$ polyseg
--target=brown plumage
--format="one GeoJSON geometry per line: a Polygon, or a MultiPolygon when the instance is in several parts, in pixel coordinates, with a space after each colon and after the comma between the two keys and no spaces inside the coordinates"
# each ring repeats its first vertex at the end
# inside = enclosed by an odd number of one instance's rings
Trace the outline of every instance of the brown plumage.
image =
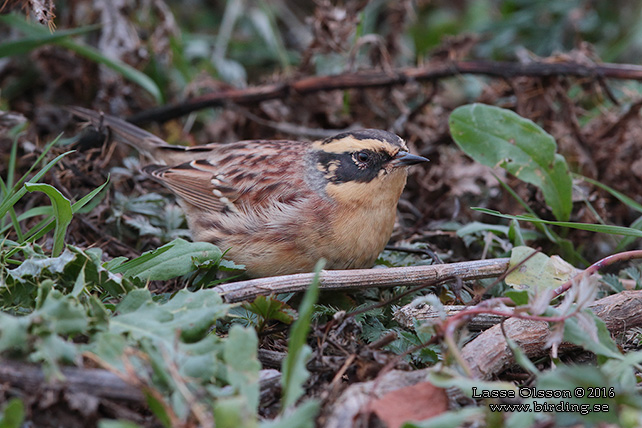
{"type": "Polygon", "coordinates": [[[88,120],[95,126],[109,129],[114,137],[136,148],[163,165],[149,165],[143,170],[165,185],[179,197],[195,240],[211,242],[223,249],[233,261],[245,265],[251,276],[267,276],[311,271],[320,258],[326,258],[328,269],[370,268],[390,238],[396,215],[396,206],[407,179],[407,166],[428,160],[410,153],[402,139],[386,131],[367,129],[339,134],[326,140],[311,142],[280,140],[243,141],[227,144],[212,144],[187,148],[169,145],[159,138],[120,119],[78,107],[70,107],[72,114],[88,120]]]}

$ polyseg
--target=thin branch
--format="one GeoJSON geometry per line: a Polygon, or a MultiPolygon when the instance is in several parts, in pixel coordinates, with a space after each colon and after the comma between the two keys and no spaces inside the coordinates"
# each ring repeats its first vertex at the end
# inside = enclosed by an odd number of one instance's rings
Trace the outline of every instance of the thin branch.
{"type": "MultiPolygon", "coordinates": [[[[437,284],[447,278],[459,276],[464,281],[499,276],[508,268],[509,258],[495,259],[425,266],[404,267],[384,269],[330,270],[323,270],[320,277],[320,287],[321,291],[334,290],[348,290],[378,287],[411,286],[428,282],[437,284]]],[[[223,297],[226,302],[237,302],[252,299],[259,295],[264,295],[305,291],[309,286],[315,274],[308,273],[256,279],[220,285],[214,288],[223,297]]]]}
{"type": "Polygon", "coordinates": [[[568,76],[593,78],[597,80],[606,78],[615,79],[642,80],[642,66],[629,64],[582,64],[574,62],[563,62],[547,63],[543,62],[523,63],[488,61],[441,61],[429,63],[423,66],[397,69],[388,72],[377,70],[368,70],[337,75],[307,77],[296,80],[241,89],[232,89],[216,92],[193,98],[181,104],[170,105],[144,111],[132,116],[128,120],[138,125],[152,121],[166,121],[207,107],[220,107],[230,102],[243,105],[249,105],[268,100],[285,98],[291,95],[304,95],[324,91],[384,87],[403,84],[416,81],[431,81],[463,74],[477,74],[507,79],[519,76],[542,77],[563,75],[568,76]]]}

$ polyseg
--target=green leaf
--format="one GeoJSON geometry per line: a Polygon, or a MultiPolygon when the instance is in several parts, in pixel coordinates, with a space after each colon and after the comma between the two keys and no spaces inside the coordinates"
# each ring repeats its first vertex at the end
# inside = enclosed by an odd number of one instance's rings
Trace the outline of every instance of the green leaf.
{"type": "MultiPolygon", "coordinates": [[[[62,30],[57,30],[54,34],[47,31],[35,36],[7,42],[0,44],[0,58],[15,55],[25,55],[29,53],[34,49],[44,45],[56,43],[71,36],[87,33],[99,29],[101,25],[94,25],[86,27],[62,30]]],[[[10,14],[6,17],[0,17],[0,22],[8,24],[10,14]]],[[[18,15],[13,15],[14,19],[18,15]]]]}
{"type": "Polygon", "coordinates": [[[244,328],[237,324],[230,329],[228,338],[225,344],[224,352],[224,356],[227,366],[227,379],[230,385],[238,391],[246,400],[247,408],[243,409],[243,413],[249,413],[252,417],[251,419],[255,420],[258,409],[259,401],[259,371],[262,367],[257,358],[258,340],[254,329],[244,328]]]}
{"type": "Polygon", "coordinates": [[[48,184],[32,183],[25,183],[25,187],[29,192],[40,191],[46,194],[51,200],[54,211],[54,216],[56,221],[56,225],[54,235],[54,242],[52,251],[52,255],[55,257],[61,254],[64,247],[64,241],[67,229],[72,219],[73,214],[70,201],[62,195],[62,193],[52,186],[48,184]]]}
{"type": "Polygon", "coordinates": [[[263,325],[270,320],[276,320],[288,325],[294,322],[295,314],[291,307],[284,302],[277,299],[272,296],[267,296],[259,295],[250,303],[244,303],[241,307],[261,317],[259,325],[263,325]]]}
{"type": "Polygon", "coordinates": [[[527,221],[535,223],[540,223],[562,227],[566,227],[594,232],[627,236],[642,237],[642,231],[626,227],[618,226],[569,222],[550,221],[525,215],[511,215],[503,214],[497,211],[478,207],[472,207],[471,209],[491,215],[504,218],[522,221],[527,221]]]}
{"type": "Polygon", "coordinates": [[[504,225],[488,224],[475,221],[469,223],[462,227],[457,230],[456,234],[460,237],[465,236],[471,234],[482,232],[492,232],[501,235],[507,235],[509,231],[509,227],[504,225]]]}
{"type": "Polygon", "coordinates": [[[98,423],[98,428],[141,428],[141,426],[131,421],[123,420],[102,419],[98,423]]]}
{"type": "Polygon", "coordinates": [[[529,295],[527,290],[507,290],[504,294],[504,296],[510,298],[514,302],[516,306],[522,306],[528,304],[529,300],[529,295]]]}
{"type": "Polygon", "coordinates": [[[122,264],[113,269],[112,272],[139,278],[144,281],[153,280],[166,280],[185,275],[194,271],[195,266],[208,260],[219,260],[223,254],[215,245],[205,242],[189,242],[178,238],[155,250],[145,253],[137,258],[122,264]]]}
{"type": "Polygon", "coordinates": [[[532,292],[540,291],[548,288],[553,289],[558,287],[579,273],[579,271],[559,257],[549,257],[542,253],[532,254],[536,251],[530,247],[514,247],[511,252],[511,256],[509,264],[509,269],[510,273],[505,277],[505,282],[512,287],[519,290],[526,289],[532,292]]]}
{"type": "Polygon", "coordinates": [[[29,341],[29,334],[28,329],[31,321],[26,317],[17,317],[1,312],[0,313],[0,352],[9,350],[25,352],[28,348],[29,341]]]}
{"type": "Polygon", "coordinates": [[[541,189],[547,203],[558,220],[565,221],[569,219],[572,206],[572,182],[565,159],[556,152],[557,147],[554,139],[532,121],[521,117],[512,111],[481,104],[472,104],[455,109],[449,119],[451,135],[459,147],[467,154],[477,161],[490,167],[500,166],[523,181],[534,185],[541,189]]]}
{"type": "MultiPolygon", "coordinates": [[[[640,212],[642,212],[642,205],[624,194],[610,187],[590,178],[577,174],[573,174],[573,176],[596,186],[606,191],[633,210],[640,212]]],[[[614,252],[620,252],[634,242],[635,237],[629,236],[619,242],[614,252]]],[[[630,226],[631,229],[642,230],[642,217],[638,217],[630,226]]]]}
{"type": "Polygon", "coordinates": [[[539,375],[539,371],[535,365],[529,358],[524,351],[514,340],[507,336],[504,336],[505,340],[515,359],[516,363],[532,375],[539,375]]]}
{"type": "Polygon", "coordinates": [[[24,422],[25,414],[24,405],[21,399],[17,398],[12,398],[4,407],[0,421],[0,428],[20,428],[24,422]]]}
{"type": "Polygon", "coordinates": [[[316,400],[307,400],[295,408],[287,412],[272,420],[263,421],[260,425],[260,428],[315,428],[315,420],[320,408],[319,402],[316,400]]]}
{"type": "Polygon", "coordinates": [[[50,274],[62,274],[67,266],[75,260],[77,256],[71,250],[65,250],[62,254],[56,257],[49,257],[51,258],[33,256],[28,258],[19,266],[12,270],[8,270],[8,274],[17,282],[25,282],[30,278],[38,278],[50,274]]]}
{"type": "Polygon", "coordinates": [[[566,320],[564,324],[564,340],[570,342],[594,353],[608,358],[621,359],[623,357],[612,337],[604,322],[591,311],[586,310],[582,312],[583,317],[573,317],[566,320]],[[597,332],[597,342],[590,336],[582,326],[582,322],[586,322],[591,319],[595,324],[597,332]]]}
{"type": "MultiPolygon", "coordinates": [[[[554,426],[571,426],[572,422],[579,423],[583,426],[598,422],[604,422],[617,425],[619,409],[618,401],[620,401],[619,393],[620,387],[597,366],[581,365],[565,366],[563,365],[544,373],[537,380],[537,389],[541,391],[569,391],[569,397],[547,399],[546,401],[553,404],[564,402],[568,405],[583,405],[592,410],[583,415],[578,412],[557,412],[553,413],[558,422],[554,426]],[[608,394],[601,394],[602,391],[607,391],[613,386],[613,397],[608,394]],[[607,405],[609,411],[601,411],[603,405],[607,405]],[[594,411],[594,405],[599,405],[601,410],[594,411]],[[599,394],[590,394],[596,390],[599,394]]],[[[540,403],[544,400],[536,399],[540,403]]],[[[639,404],[639,400],[633,398],[639,404]]],[[[631,395],[635,394],[631,390],[631,395]]]]}
{"type": "Polygon", "coordinates": [[[522,231],[518,221],[514,220],[511,220],[510,223],[508,236],[511,242],[515,246],[525,246],[526,239],[522,231]]]}
{"type": "Polygon", "coordinates": [[[70,335],[83,333],[87,327],[88,323],[85,310],[76,299],[71,296],[63,296],[58,290],[52,290],[47,297],[41,308],[33,313],[35,319],[41,318],[46,321],[46,327],[48,331],[62,335],[70,335]]]}
{"type": "MultiPolygon", "coordinates": [[[[25,177],[24,177],[14,186],[14,190],[10,197],[4,197],[0,206],[0,218],[2,218],[15,203],[27,193],[27,189],[21,184],[25,177]],[[15,187],[20,186],[19,189],[15,187]]],[[[68,151],[58,156],[51,161],[30,179],[28,183],[35,183],[59,161],[64,157],[74,151],[68,151]]],[[[49,147],[59,139],[59,137],[50,143],[49,147]]],[[[36,165],[36,161],[32,167],[36,165]]]]}
{"type": "Polygon", "coordinates": [[[637,211],[642,213],[642,204],[635,201],[635,200],[616,190],[595,180],[589,178],[578,174],[573,174],[573,176],[587,182],[592,184],[606,191],[615,197],[630,208],[637,211]]]}
{"type": "Polygon", "coordinates": [[[303,384],[307,380],[309,373],[306,367],[307,358],[311,355],[311,349],[306,343],[308,333],[315,304],[318,298],[320,272],[325,264],[325,260],[320,260],[315,268],[315,275],[310,286],[307,290],[302,300],[299,310],[299,318],[294,322],[290,331],[290,335],[288,343],[288,353],[283,362],[282,367],[282,381],[283,397],[282,412],[293,406],[296,402],[304,393],[303,384]]]}
{"type": "Polygon", "coordinates": [[[165,428],[172,428],[172,420],[168,413],[167,405],[152,394],[148,391],[144,390],[144,394],[149,407],[152,412],[165,428]]]}
{"type": "Polygon", "coordinates": [[[258,426],[257,419],[254,417],[250,417],[246,409],[248,405],[242,396],[235,396],[233,397],[225,397],[217,400],[214,406],[214,418],[217,428],[254,428],[258,426]]]}
{"type": "Polygon", "coordinates": [[[195,292],[180,289],[168,303],[160,304],[153,301],[150,291],[142,288],[131,291],[116,308],[117,315],[113,317],[110,323],[111,331],[115,333],[126,333],[137,340],[147,338],[167,343],[170,347],[174,345],[175,338],[173,332],[180,332],[181,339],[187,343],[195,342],[202,339],[207,333],[210,327],[215,324],[216,320],[226,314],[227,308],[218,294],[212,290],[199,290],[195,292]]]}
{"type": "MultiPolygon", "coordinates": [[[[101,185],[83,197],[72,205],[72,209],[73,213],[82,212],[87,212],[91,210],[84,207],[95,198],[94,197],[102,191],[109,183],[110,177],[108,176],[106,181],[101,185]]],[[[95,200],[93,205],[99,202],[103,198],[99,198],[95,200]]],[[[102,195],[104,197],[106,193],[102,195]]]]}

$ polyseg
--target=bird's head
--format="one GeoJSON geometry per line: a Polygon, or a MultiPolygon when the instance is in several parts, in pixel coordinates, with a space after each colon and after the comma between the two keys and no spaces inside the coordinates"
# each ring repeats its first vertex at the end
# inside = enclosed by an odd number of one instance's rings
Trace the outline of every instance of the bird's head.
{"type": "Polygon", "coordinates": [[[410,153],[404,141],[396,135],[387,131],[372,129],[364,129],[339,134],[313,144],[313,160],[316,170],[322,173],[325,193],[336,200],[354,203],[366,199],[376,202],[381,197],[390,196],[385,199],[395,199],[395,205],[405,184],[408,166],[428,161],[428,159],[410,153]]]}

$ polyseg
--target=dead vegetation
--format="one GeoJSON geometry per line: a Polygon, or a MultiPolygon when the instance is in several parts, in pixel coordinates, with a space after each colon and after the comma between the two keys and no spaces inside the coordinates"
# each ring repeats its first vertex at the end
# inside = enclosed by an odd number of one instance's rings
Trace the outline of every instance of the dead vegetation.
{"type": "MultiPolygon", "coordinates": [[[[554,137],[571,169],[642,203],[642,121],[638,120],[642,100],[638,84],[642,74],[638,66],[603,63],[590,43],[580,43],[565,53],[506,62],[474,58],[478,37],[449,38],[429,55],[410,54],[405,40],[423,9],[410,1],[388,2],[364,15],[368,2],[347,2],[345,7],[324,0],[313,3],[276,2],[271,10],[281,18],[268,24],[278,36],[269,49],[259,43],[260,37],[234,44],[229,38],[240,36],[221,22],[214,42],[183,27],[184,10],[173,2],[75,0],[54,9],[53,2],[7,2],[0,11],[25,14],[60,30],[99,25],[78,36],[79,43],[96,47],[101,54],[152,75],[162,94],[159,100],[129,76],[60,43],[48,43],[18,55],[6,56],[0,66],[0,154],[0,177],[8,177],[14,125],[29,123],[19,135],[17,173],[29,169],[45,144],[64,131],[63,140],[77,134],[78,126],[61,108],[65,105],[82,105],[134,120],[171,143],[191,145],[249,139],[317,138],[346,129],[366,127],[391,130],[406,140],[412,151],[430,159],[429,167],[413,169],[401,201],[391,245],[434,253],[446,263],[505,257],[513,246],[509,238],[486,230],[460,237],[456,230],[475,221],[494,225],[501,221],[469,209],[481,207],[511,214],[523,212],[516,201],[497,181],[498,176],[543,219],[553,218],[539,190],[506,173],[474,162],[454,145],[447,120],[459,105],[476,102],[503,107],[535,122],[554,137]],[[244,53],[265,48],[272,57],[253,56],[242,72],[237,68],[244,53]],[[358,33],[365,16],[376,20],[371,33],[358,33]],[[207,61],[192,52],[207,45],[207,61]]],[[[412,322],[398,322],[399,306],[430,290],[445,304],[474,304],[488,297],[489,286],[472,280],[481,276],[448,274],[427,288],[423,277],[412,282],[425,287],[408,296],[405,289],[368,289],[348,294],[322,293],[317,314],[307,341],[313,348],[305,396],[319,398],[322,408],[316,423],[327,426],[373,426],[375,417],[397,427],[405,418],[395,414],[405,401],[440,403],[429,416],[411,406],[401,414],[425,418],[459,406],[471,406],[471,400],[424,382],[426,374],[419,370],[439,363],[456,367],[450,342],[440,350],[436,348],[448,335],[438,329],[431,339],[416,333],[412,322]],[[391,390],[400,403],[385,410],[391,390]],[[415,341],[397,342],[404,331],[415,341]],[[342,425],[349,414],[353,425],[342,425]],[[353,399],[355,408],[342,408],[353,399]],[[401,376],[392,370],[415,373],[401,376]]],[[[52,148],[49,159],[74,148],[47,176],[47,181],[73,202],[110,179],[105,195],[91,210],[74,215],[65,242],[82,249],[101,248],[104,261],[123,256],[131,259],[186,233],[176,205],[158,184],[144,178],[128,149],[104,140],[102,135],[86,135],[83,139],[52,148]]],[[[32,394],[41,398],[26,405],[35,423],[49,423],[35,418],[44,414],[65,426],[95,424],[103,418],[132,420],[142,426],[159,426],[141,396],[116,396],[75,389],[77,379],[69,375],[58,389],[37,385],[43,373],[27,373],[12,380],[13,373],[31,368],[9,368],[2,377],[1,399],[32,394]]],[[[542,332],[531,342],[518,341],[542,371],[551,365],[551,352],[542,352],[549,324],[539,322],[539,330],[521,325],[531,321],[514,318],[462,347],[461,356],[482,380],[510,380],[527,385],[534,375],[517,367],[510,347],[501,340],[512,331],[542,332]],[[482,351],[501,353],[502,363],[485,363],[479,360],[482,351]]],[[[630,226],[640,215],[600,187],[579,180],[574,187],[572,221],[630,226]]],[[[258,357],[264,369],[280,369],[288,350],[286,324],[271,319],[259,333],[258,357]]],[[[568,228],[564,235],[590,264],[613,253],[617,243],[612,236],[568,228]]],[[[280,387],[267,373],[261,384],[260,417],[273,418],[280,412],[280,387]]],[[[388,253],[382,264],[426,264],[430,256],[388,253]]],[[[180,279],[149,284],[158,295],[169,294],[186,285],[180,279]]],[[[552,256],[561,250],[552,241],[541,239],[529,244],[552,256]]],[[[21,40],[17,26],[1,25],[1,40],[21,40]]],[[[31,194],[19,212],[48,203],[44,195],[31,194]]],[[[210,421],[194,409],[182,426],[198,426],[210,421]]],[[[617,339],[640,322],[614,326],[606,325],[617,339]]],[[[334,282],[343,289],[361,288],[359,281],[351,288],[349,278],[340,276],[334,282]]],[[[92,370],[103,366],[85,356],[78,365],[92,370]]],[[[616,295],[628,306],[638,298],[622,292],[616,295]]],[[[228,6],[212,6],[219,15],[236,13],[228,6]]],[[[129,385],[144,386],[131,367],[129,385]]],[[[235,287],[233,283],[216,287],[224,293],[235,287]]],[[[16,231],[7,231],[5,239],[17,240],[16,231]]],[[[128,394],[137,388],[123,387],[121,393],[128,394]]],[[[27,222],[27,228],[40,221],[35,217],[27,222]]],[[[614,265],[609,270],[617,274],[622,265],[614,265]]],[[[108,384],[122,381],[111,375],[108,384]]],[[[260,10],[253,2],[250,14],[260,10]]],[[[633,311],[617,317],[632,318],[633,311]]]]}

